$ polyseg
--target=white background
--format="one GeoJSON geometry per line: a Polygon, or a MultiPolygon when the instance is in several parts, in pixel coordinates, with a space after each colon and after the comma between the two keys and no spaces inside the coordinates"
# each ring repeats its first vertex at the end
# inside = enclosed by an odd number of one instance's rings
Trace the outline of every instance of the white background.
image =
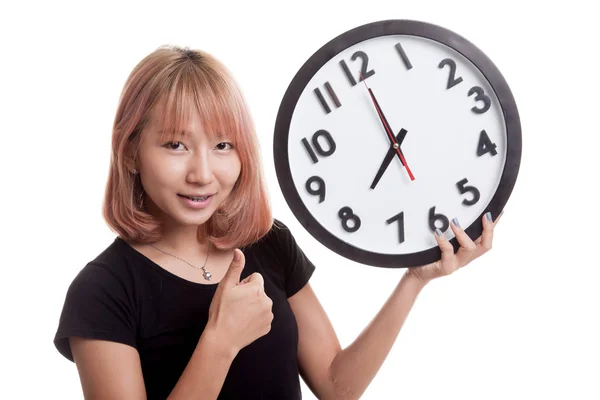
{"type": "MultiPolygon", "coordinates": [[[[109,160],[111,126],[122,85],[135,64],[161,44],[174,44],[207,50],[226,64],[240,83],[256,121],[275,215],[289,225],[301,246],[318,267],[311,282],[330,317],[343,346],[349,345],[377,312],[404,272],[368,267],[345,260],[325,248],[300,227],[285,202],[277,184],[272,155],[272,134],[279,103],[288,84],[302,63],[328,40],[353,27],[382,19],[416,19],[438,24],[463,35],[490,56],[508,81],[519,107],[523,131],[523,156],[517,184],[496,232],[493,250],[457,273],[430,283],[420,295],[384,365],[362,399],[600,399],[600,263],[598,259],[598,156],[600,148],[598,121],[599,98],[598,21],[585,1],[531,4],[525,1],[367,1],[360,2],[322,1],[221,3],[217,6],[204,2],[116,3],[112,5],[53,1],[3,3],[0,9],[0,71],[1,183],[1,357],[3,371],[0,398],[82,398],[76,367],[57,353],[52,342],[67,288],[76,273],[114,239],[100,215],[109,160]]],[[[304,399],[315,398],[303,385],[304,399]]]]}

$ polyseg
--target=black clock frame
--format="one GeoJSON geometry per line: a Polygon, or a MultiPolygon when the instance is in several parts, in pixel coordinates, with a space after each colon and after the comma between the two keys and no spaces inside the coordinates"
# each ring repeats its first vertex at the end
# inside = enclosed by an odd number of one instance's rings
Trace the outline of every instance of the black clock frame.
{"type": "MultiPolygon", "coordinates": [[[[504,117],[507,133],[507,150],[506,161],[499,185],[489,204],[482,213],[465,231],[473,240],[481,235],[483,228],[481,220],[484,214],[491,211],[494,221],[506,204],[515,185],[519,169],[522,149],[521,127],[517,107],[511,91],[506,81],[498,69],[488,57],[473,44],[461,36],[449,30],[433,24],[415,20],[385,20],[370,23],[357,27],[341,34],[324,45],[311,56],[298,71],[285,92],[276,118],[273,147],[276,172],[279,184],[286,200],[296,218],[312,236],[331,250],[348,259],[371,266],[391,268],[403,268],[427,264],[440,259],[441,251],[438,246],[418,252],[402,254],[382,254],[358,248],[334,236],[317,221],[304,204],[294,184],[289,164],[288,149],[288,136],[291,119],[299,97],[314,74],[327,62],[345,49],[358,43],[375,37],[391,35],[411,35],[430,39],[448,46],[461,54],[473,63],[488,81],[498,98],[504,117]]],[[[460,246],[455,236],[450,241],[456,252],[460,246]]]]}

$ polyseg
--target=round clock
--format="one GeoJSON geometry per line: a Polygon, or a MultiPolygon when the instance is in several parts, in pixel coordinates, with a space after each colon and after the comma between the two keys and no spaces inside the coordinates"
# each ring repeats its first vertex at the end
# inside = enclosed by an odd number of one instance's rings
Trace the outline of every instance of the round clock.
{"type": "Polygon", "coordinates": [[[496,66],[480,49],[459,35],[436,25],[412,20],[387,20],[367,24],[345,32],[324,45],[308,59],[293,78],[282,100],[276,120],[274,136],[274,161],[279,184],[290,209],[307,231],[328,248],[349,259],[372,266],[402,268],[435,262],[441,254],[433,233],[437,227],[444,232],[456,250],[459,246],[448,223],[455,217],[473,240],[482,234],[482,216],[489,211],[495,219],[507,202],[517,178],[521,155],[521,130],[517,107],[508,85],[496,66]]]}

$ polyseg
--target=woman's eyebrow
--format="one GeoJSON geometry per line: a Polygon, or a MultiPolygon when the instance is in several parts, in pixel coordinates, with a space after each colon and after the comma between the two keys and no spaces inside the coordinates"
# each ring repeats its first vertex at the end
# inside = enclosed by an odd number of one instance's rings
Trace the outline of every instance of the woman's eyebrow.
{"type": "MultiPolygon", "coordinates": [[[[188,135],[192,135],[194,134],[190,131],[189,131],[182,130],[178,132],[183,136],[188,135]]],[[[156,131],[159,134],[161,134],[165,131],[161,129],[156,131]]],[[[170,131],[170,133],[174,133],[174,131],[170,131]]]]}
{"type": "MultiPolygon", "coordinates": [[[[194,136],[193,132],[192,131],[182,130],[181,129],[180,134],[185,137],[186,135],[190,136],[194,136]]],[[[221,138],[225,137],[225,135],[221,132],[216,132],[212,134],[215,136],[215,137],[220,139],[221,138]]],[[[163,130],[158,130],[157,133],[159,134],[163,133],[163,130]]]]}

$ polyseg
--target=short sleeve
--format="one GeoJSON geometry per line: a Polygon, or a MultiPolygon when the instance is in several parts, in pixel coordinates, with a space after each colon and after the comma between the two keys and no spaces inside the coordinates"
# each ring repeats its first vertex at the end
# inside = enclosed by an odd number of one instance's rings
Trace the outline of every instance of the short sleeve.
{"type": "Polygon", "coordinates": [[[295,294],[306,285],[315,270],[315,266],[308,258],[299,246],[291,232],[287,226],[279,220],[275,220],[275,229],[282,252],[282,256],[284,260],[285,272],[285,289],[288,298],[295,294]]]}
{"type": "Polygon", "coordinates": [[[131,298],[126,280],[116,277],[105,265],[93,262],[86,265],[75,278],[68,289],[54,340],[57,350],[70,361],[74,361],[68,338],[74,336],[118,342],[136,347],[136,338],[135,321],[131,298]]]}

